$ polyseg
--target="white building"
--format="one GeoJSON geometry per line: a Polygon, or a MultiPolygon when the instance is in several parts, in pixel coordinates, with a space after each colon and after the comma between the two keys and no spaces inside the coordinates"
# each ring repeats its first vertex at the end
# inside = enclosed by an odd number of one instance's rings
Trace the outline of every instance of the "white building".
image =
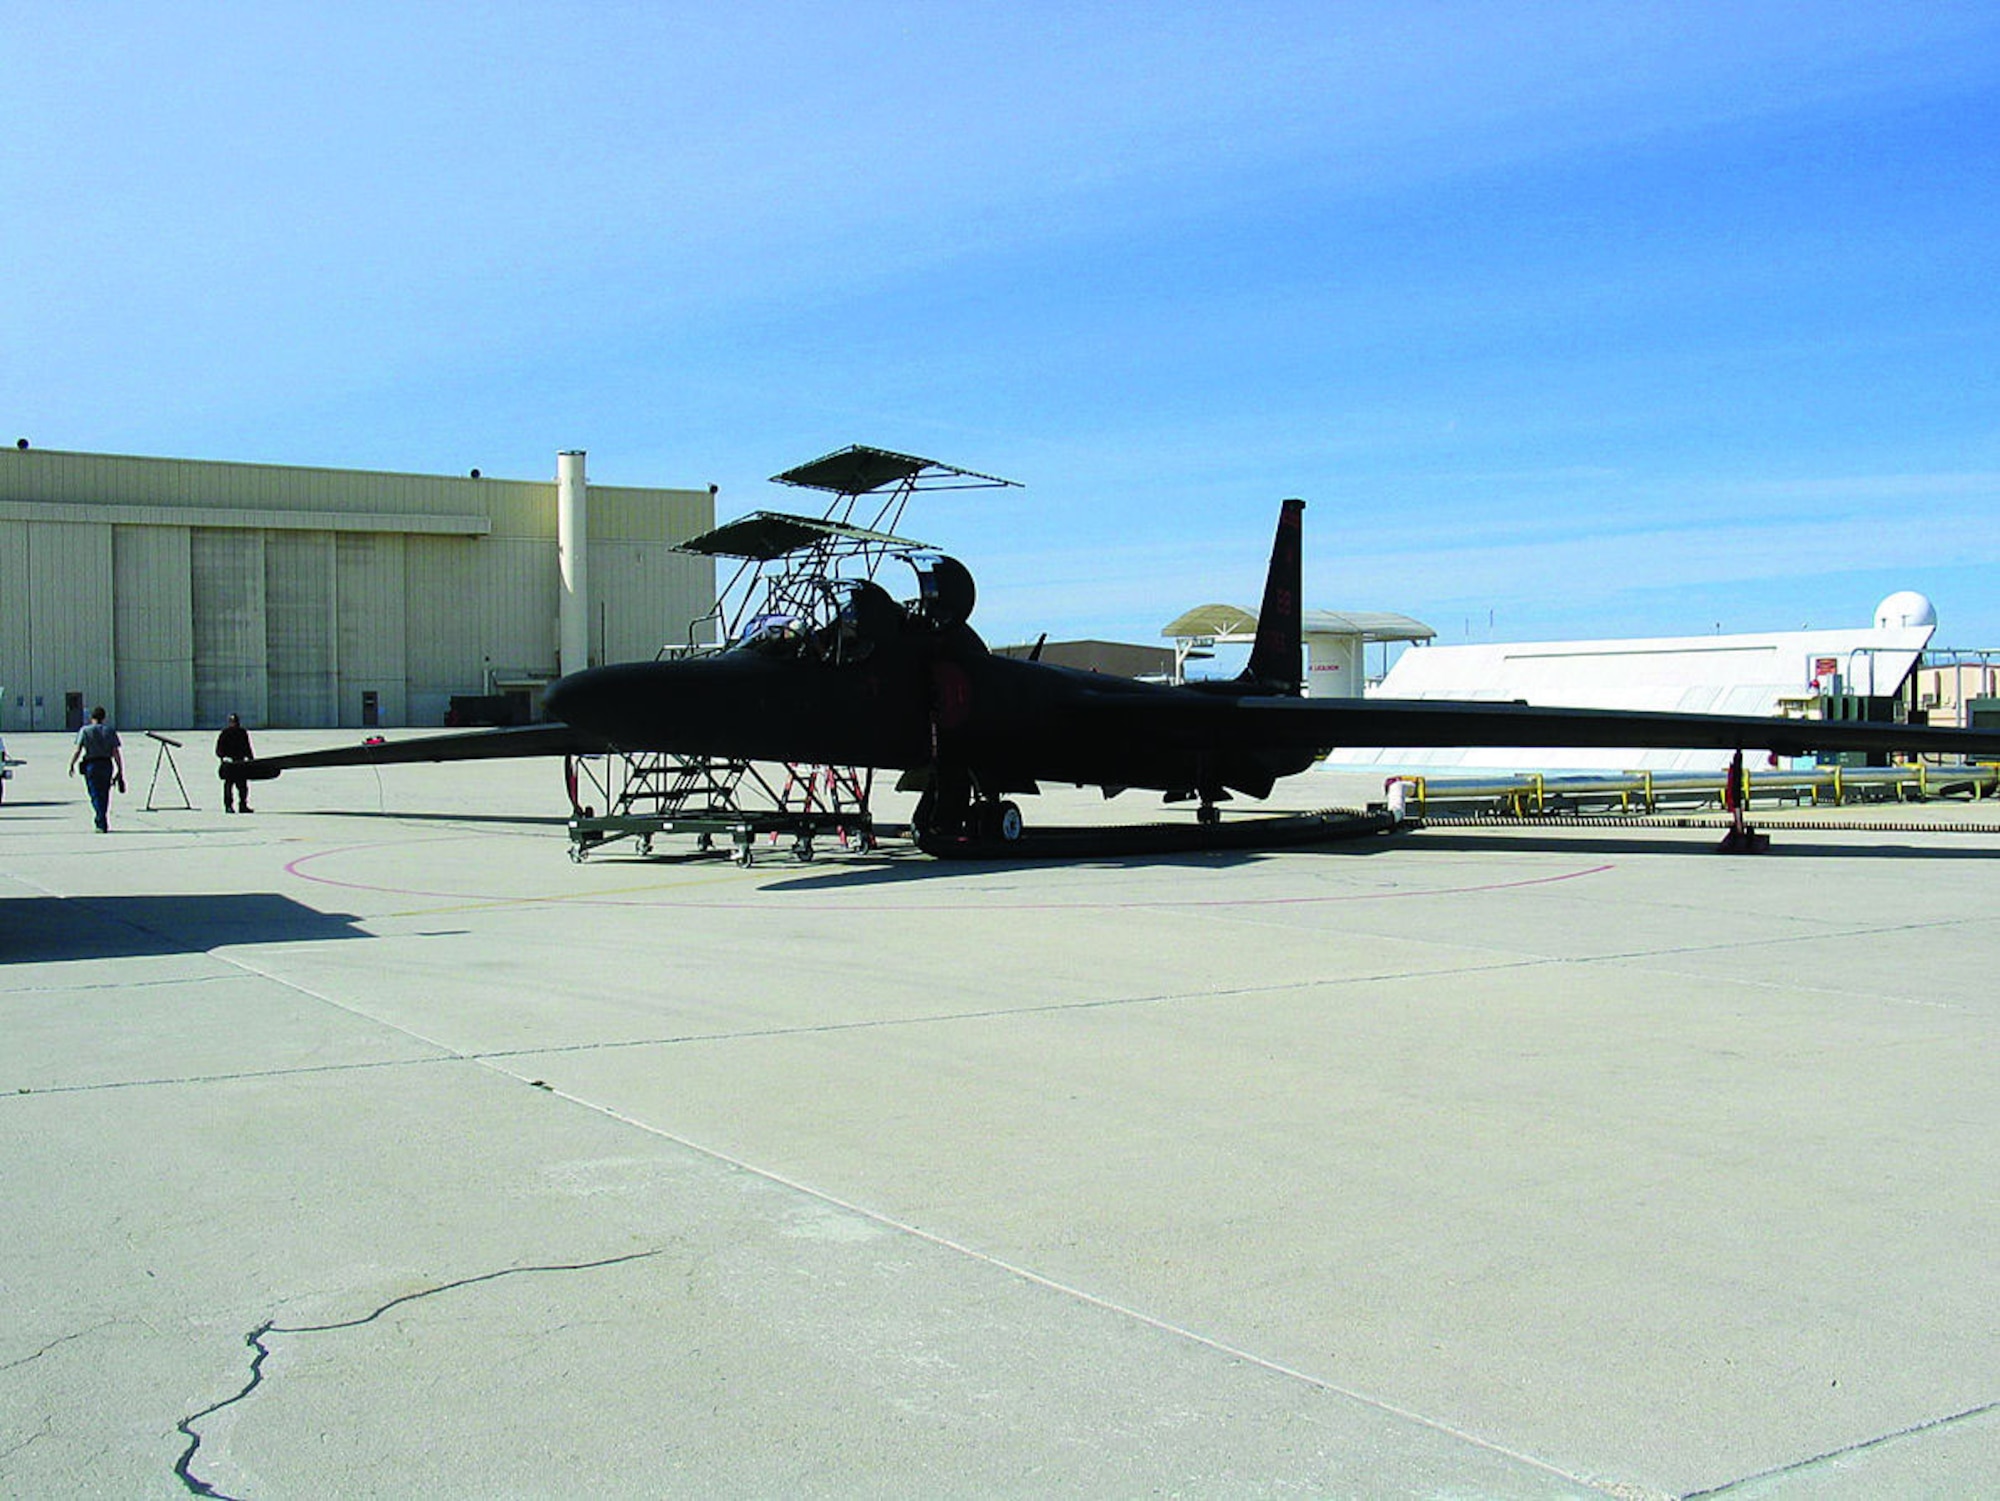
{"type": "MultiPolygon", "coordinates": [[[[1936,628],[1935,610],[1921,594],[1903,591],[1883,601],[1870,628],[1664,638],[1414,647],[1403,654],[1369,696],[1390,699],[1449,699],[1528,702],[1534,705],[1744,715],[1799,713],[1822,694],[1882,698],[1902,694],[1936,628]]],[[[1554,747],[1509,748],[1342,747],[1334,752],[1327,765],[1426,773],[1531,770],[1572,771],[1706,771],[1727,765],[1729,752],[1554,747]]]]}

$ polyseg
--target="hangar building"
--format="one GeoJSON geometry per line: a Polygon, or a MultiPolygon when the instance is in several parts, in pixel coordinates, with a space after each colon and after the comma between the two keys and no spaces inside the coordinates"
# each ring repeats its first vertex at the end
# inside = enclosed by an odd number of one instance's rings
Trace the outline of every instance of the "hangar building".
{"type": "Polygon", "coordinates": [[[97,702],[124,728],[215,727],[232,711],[253,727],[360,727],[444,724],[454,696],[500,699],[525,718],[544,682],[587,662],[649,658],[665,643],[678,643],[714,600],[714,562],[678,552],[675,544],[714,526],[714,491],[588,486],[580,453],[559,455],[557,479],[516,481],[63,452],[18,446],[0,450],[0,732],[69,729],[97,702]]]}

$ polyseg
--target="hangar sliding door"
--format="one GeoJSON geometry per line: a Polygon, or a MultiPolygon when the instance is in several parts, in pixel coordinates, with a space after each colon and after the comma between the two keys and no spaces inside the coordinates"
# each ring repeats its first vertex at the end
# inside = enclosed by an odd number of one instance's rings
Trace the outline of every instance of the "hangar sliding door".
{"type": "Polygon", "coordinates": [[[30,562],[33,680],[48,703],[38,725],[41,730],[67,728],[63,710],[70,694],[79,692],[86,707],[103,704],[118,718],[124,718],[113,677],[112,528],[105,524],[45,524],[32,527],[30,562]]]}
{"type": "Polygon", "coordinates": [[[266,661],[269,681],[266,724],[278,727],[325,727],[337,725],[334,588],[335,548],[331,531],[274,531],[264,534],[266,661]]]}
{"type": "Polygon", "coordinates": [[[406,724],[405,548],[403,535],[392,533],[341,533],[336,537],[338,638],[338,723],[347,728],[406,724]],[[371,724],[363,709],[372,702],[376,719],[371,724]]]}
{"type": "Polygon", "coordinates": [[[249,529],[195,528],[189,533],[194,661],[194,715],[196,727],[217,727],[232,713],[240,714],[247,727],[267,725],[264,533],[249,529]]]}
{"type": "Polygon", "coordinates": [[[186,727],[193,724],[193,644],[190,584],[190,533],[184,526],[118,526],[113,529],[113,589],[115,620],[115,666],[119,717],[125,729],[186,727]]]}
{"type": "Polygon", "coordinates": [[[23,521],[0,521],[0,693],[4,693],[4,702],[0,702],[0,731],[28,731],[38,728],[33,716],[34,687],[30,683],[31,639],[29,601],[30,558],[29,539],[34,524],[23,521]]]}
{"type": "Polygon", "coordinates": [[[405,538],[406,583],[407,719],[412,724],[443,724],[451,695],[484,693],[486,661],[481,639],[482,613],[486,596],[475,541],[464,537],[411,535],[405,538]]]}

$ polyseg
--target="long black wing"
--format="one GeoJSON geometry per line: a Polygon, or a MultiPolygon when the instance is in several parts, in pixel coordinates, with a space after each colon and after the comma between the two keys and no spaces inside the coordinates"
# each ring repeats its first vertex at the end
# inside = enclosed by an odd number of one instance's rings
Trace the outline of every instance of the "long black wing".
{"type": "Polygon", "coordinates": [[[1532,706],[1524,703],[1450,700],[1309,699],[1256,696],[1211,698],[1199,703],[1153,696],[1108,695],[1081,712],[1118,719],[1127,732],[1175,743],[1221,748],[1330,751],[1338,748],[1491,746],[1759,750],[1800,757],[1817,751],[1921,754],[1972,760],[2000,758],[2000,731],[1772,717],[1532,706]]]}
{"type": "Polygon", "coordinates": [[[253,780],[268,780],[287,770],[358,765],[404,764],[604,753],[612,748],[604,739],[562,724],[548,724],[522,727],[485,729],[391,741],[375,740],[353,745],[251,760],[229,770],[253,780]]]}

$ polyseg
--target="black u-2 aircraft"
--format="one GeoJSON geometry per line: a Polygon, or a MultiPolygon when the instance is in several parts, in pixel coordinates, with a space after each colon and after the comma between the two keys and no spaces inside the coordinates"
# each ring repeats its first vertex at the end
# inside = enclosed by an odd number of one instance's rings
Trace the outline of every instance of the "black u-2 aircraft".
{"type": "Polygon", "coordinates": [[[1302,698],[1301,541],[1303,501],[1283,501],[1249,665],[1238,678],[1165,685],[992,654],[969,623],[976,594],[971,573],[949,556],[915,560],[919,597],[902,604],[871,579],[824,579],[816,614],[758,619],[727,648],[707,655],[600,666],[562,677],[543,699],[553,723],[285,756],[248,763],[251,778],[312,766],[610,752],[647,753],[895,770],[921,792],[913,830],[930,848],[962,839],[1018,839],[1023,821],[1013,798],[1047,783],[1149,789],[1196,804],[1206,824],[1234,792],[1258,799],[1338,746],[1648,746],[1803,754],[1819,750],[1934,754],[1968,759],[2000,755],[2000,733],[1877,723],[1533,706],[1517,702],[1302,698]]]}

